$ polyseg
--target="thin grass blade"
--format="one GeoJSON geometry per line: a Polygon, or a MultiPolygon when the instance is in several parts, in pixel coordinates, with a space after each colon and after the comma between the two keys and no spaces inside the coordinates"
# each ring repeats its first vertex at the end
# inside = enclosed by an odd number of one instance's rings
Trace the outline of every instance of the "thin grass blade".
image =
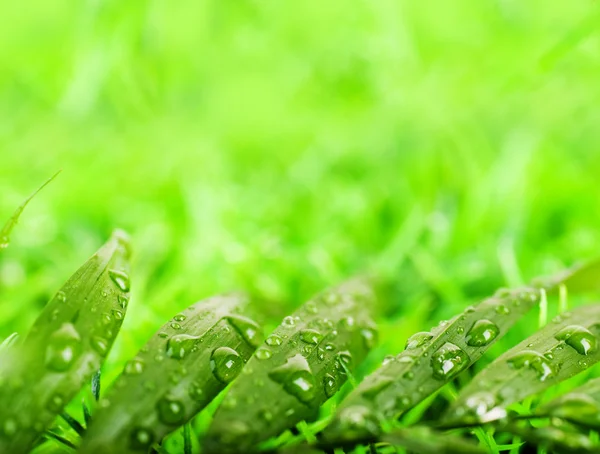
{"type": "Polygon", "coordinates": [[[19,219],[22,213],[31,200],[45,187],[52,181],[57,177],[60,171],[57,172],[45,182],[32,194],[17,208],[9,220],[8,220],[0,231],[0,250],[9,246],[10,240],[10,236],[19,219]]]}
{"type": "Polygon", "coordinates": [[[244,295],[229,295],[215,297],[195,304],[177,315],[160,329],[125,367],[123,373],[103,397],[88,429],[81,448],[83,453],[128,452],[146,452],[155,443],[161,441],[163,437],[187,422],[201,410],[238,375],[262,339],[262,330],[257,323],[241,314],[248,301],[244,295]]]}
{"type": "Polygon", "coordinates": [[[518,436],[529,443],[538,446],[538,451],[546,452],[556,454],[597,454],[600,450],[600,445],[593,443],[591,439],[585,435],[566,428],[562,428],[550,426],[542,427],[526,427],[522,425],[511,424],[502,427],[502,431],[506,431],[518,436]]]}
{"type": "Polygon", "coordinates": [[[600,334],[600,304],[579,307],[570,313],[566,313],[499,357],[480,373],[462,390],[444,418],[449,425],[487,422],[505,418],[507,406],[544,390],[583,371],[600,360],[600,351],[598,347],[598,338],[600,334]]]}
{"type": "Polygon", "coordinates": [[[129,258],[128,239],[122,231],[116,231],[108,242],[77,271],[46,306],[25,339],[2,354],[0,365],[0,404],[3,409],[0,418],[0,452],[27,452],[33,443],[44,431],[100,366],[108,352],[121,325],[128,302],[129,282],[128,274],[129,258]]]}
{"type": "Polygon", "coordinates": [[[335,394],[348,377],[347,370],[352,369],[363,360],[368,352],[376,343],[376,330],[370,317],[374,304],[374,297],[371,287],[364,281],[357,279],[349,281],[310,300],[292,315],[285,317],[281,325],[268,337],[249,362],[242,377],[234,383],[215,415],[205,442],[206,452],[251,452],[257,443],[277,435],[302,421],[316,416],[320,405],[335,394]]]}
{"type": "Polygon", "coordinates": [[[588,277],[595,271],[600,282],[600,268],[594,265],[572,268],[555,277],[535,280],[536,284],[515,290],[501,289],[475,307],[470,307],[449,321],[444,321],[430,331],[417,333],[408,340],[405,351],[397,356],[385,360],[383,365],[363,381],[342,403],[330,425],[324,432],[324,437],[329,440],[349,441],[377,436],[383,422],[395,419],[431,395],[474,363],[517,322],[538,303],[544,291],[552,291],[570,279],[576,279],[583,273],[588,277]]]}

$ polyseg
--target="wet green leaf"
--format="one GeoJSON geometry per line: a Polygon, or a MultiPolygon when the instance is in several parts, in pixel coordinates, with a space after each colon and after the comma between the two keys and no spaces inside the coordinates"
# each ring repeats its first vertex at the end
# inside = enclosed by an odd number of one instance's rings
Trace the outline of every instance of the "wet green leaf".
{"type": "Polygon", "coordinates": [[[512,403],[520,401],[528,396],[538,393],[554,385],[583,371],[600,360],[600,350],[598,346],[598,338],[600,334],[600,304],[580,307],[569,313],[565,313],[533,335],[499,357],[473,379],[461,392],[447,413],[445,419],[449,424],[474,423],[491,421],[503,418],[506,414],[506,407],[512,403]]]}
{"type": "Polygon", "coordinates": [[[216,413],[205,444],[208,452],[248,452],[256,443],[277,435],[301,421],[315,416],[321,404],[334,395],[348,377],[346,373],[360,363],[376,342],[376,331],[370,318],[370,313],[373,307],[373,293],[369,285],[360,280],[353,280],[325,292],[306,303],[292,315],[285,318],[280,326],[268,337],[249,362],[240,379],[234,383],[216,413]]]}
{"type": "Polygon", "coordinates": [[[105,358],[122,323],[128,300],[129,282],[116,282],[112,276],[115,271],[126,277],[129,266],[129,244],[126,234],[117,230],[108,242],[76,272],[46,306],[23,341],[0,353],[0,401],[4,407],[0,415],[0,452],[27,452],[34,441],[53,421],[84,384],[88,382],[105,358]]]}
{"type": "Polygon", "coordinates": [[[416,452],[422,454],[483,454],[485,451],[472,442],[453,434],[448,434],[435,431],[428,428],[415,426],[409,428],[397,429],[390,433],[381,436],[380,440],[389,444],[407,449],[412,452],[416,452]]]}
{"type": "Polygon", "coordinates": [[[246,362],[262,340],[262,329],[252,320],[240,314],[248,299],[242,295],[228,295],[215,297],[195,304],[177,315],[163,326],[125,366],[123,373],[100,401],[99,405],[82,443],[81,451],[86,453],[127,452],[147,452],[150,446],[188,421],[214,399],[219,392],[240,373],[246,362]]]}

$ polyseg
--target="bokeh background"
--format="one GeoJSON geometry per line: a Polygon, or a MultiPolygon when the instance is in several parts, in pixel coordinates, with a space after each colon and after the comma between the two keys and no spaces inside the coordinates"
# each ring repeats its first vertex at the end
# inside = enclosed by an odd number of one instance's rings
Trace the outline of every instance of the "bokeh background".
{"type": "Polygon", "coordinates": [[[344,1],[202,0],[94,0],[78,1],[3,2],[0,8],[0,214],[5,219],[41,183],[60,168],[63,173],[29,205],[0,260],[0,337],[26,331],[50,296],[119,226],[131,233],[135,250],[132,305],[111,360],[118,363],[131,354],[167,319],[200,298],[241,288],[255,295],[262,318],[271,325],[311,295],[356,273],[371,273],[383,281],[381,314],[383,352],[398,352],[407,336],[455,313],[501,286],[517,285],[600,253],[600,82],[600,10],[597,1],[487,0],[368,0],[344,1]]]}

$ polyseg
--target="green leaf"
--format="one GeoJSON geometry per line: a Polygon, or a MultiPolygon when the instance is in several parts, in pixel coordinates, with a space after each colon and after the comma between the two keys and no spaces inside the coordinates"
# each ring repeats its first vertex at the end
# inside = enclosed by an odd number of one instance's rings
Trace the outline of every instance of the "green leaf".
{"type": "Polygon", "coordinates": [[[16,225],[18,221],[20,216],[30,201],[46,186],[53,180],[57,177],[60,171],[57,172],[45,182],[32,194],[17,208],[11,217],[0,231],[0,250],[9,246],[10,240],[10,235],[12,231],[16,225]]]}
{"type": "Polygon", "coordinates": [[[475,307],[470,307],[450,321],[444,321],[430,331],[417,333],[408,339],[405,351],[397,356],[386,359],[382,366],[364,380],[342,403],[330,426],[324,432],[325,439],[347,441],[377,436],[383,421],[395,419],[432,394],[479,359],[485,351],[538,302],[540,290],[530,287],[514,291],[502,290],[493,297],[487,299],[475,307]]]}
{"type": "Polygon", "coordinates": [[[86,453],[127,452],[145,452],[156,442],[188,421],[208,404],[230,382],[237,376],[262,339],[262,329],[252,320],[239,314],[248,301],[242,294],[215,297],[195,304],[177,315],[160,329],[125,367],[123,373],[102,399],[84,438],[81,450],[86,453]]]}
{"type": "Polygon", "coordinates": [[[540,392],[583,371],[600,360],[600,349],[598,349],[598,335],[600,335],[600,304],[579,307],[570,313],[565,313],[533,335],[499,357],[480,373],[463,389],[447,413],[445,419],[451,425],[455,424],[488,422],[502,418],[506,415],[506,407],[512,403],[518,402],[529,396],[540,392]]]}
{"type": "Polygon", "coordinates": [[[116,231],[108,242],[77,271],[46,306],[25,339],[7,350],[1,352],[0,365],[0,401],[4,407],[0,415],[0,452],[27,452],[34,441],[45,430],[100,366],[108,352],[121,325],[128,302],[129,282],[128,274],[129,260],[128,239],[122,231],[116,231]]]}
{"type": "Polygon", "coordinates": [[[386,359],[383,365],[363,381],[342,403],[330,425],[324,432],[325,439],[348,441],[376,436],[379,432],[382,422],[397,418],[435,392],[475,362],[518,321],[538,303],[544,291],[551,291],[583,275],[590,276],[596,271],[596,278],[600,282],[600,267],[595,265],[572,268],[555,277],[536,280],[534,285],[514,290],[500,289],[491,297],[474,307],[470,307],[449,321],[444,321],[430,331],[417,333],[408,339],[405,351],[397,356],[386,359]]]}
{"type": "Polygon", "coordinates": [[[538,409],[535,413],[540,416],[549,416],[566,420],[584,427],[596,430],[600,430],[600,378],[596,378],[569,392],[552,400],[538,409]]]}
{"type": "Polygon", "coordinates": [[[279,434],[299,422],[316,416],[320,405],[335,394],[348,377],[347,370],[353,368],[363,360],[368,352],[376,344],[376,331],[370,317],[374,302],[373,292],[367,283],[359,279],[349,281],[334,289],[324,292],[306,303],[291,316],[285,317],[281,325],[268,337],[249,362],[242,377],[234,383],[216,413],[205,442],[208,452],[247,452],[257,443],[279,434]]]}
{"type": "Polygon", "coordinates": [[[421,454],[483,454],[485,451],[472,442],[456,435],[438,432],[426,427],[416,427],[397,429],[390,433],[380,437],[381,441],[388,443],[394,446],[399,446],[407,449],[412,452],[417,452],[421,454]]]}

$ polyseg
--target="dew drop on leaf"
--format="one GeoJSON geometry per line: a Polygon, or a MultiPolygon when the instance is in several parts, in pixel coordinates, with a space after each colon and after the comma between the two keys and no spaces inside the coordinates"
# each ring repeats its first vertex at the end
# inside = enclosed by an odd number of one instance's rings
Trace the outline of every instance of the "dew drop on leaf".
{"type": "Polygon", "coordinates": [[[65,303],[67,298],[65,292],[61,290],[56,295],[56,299],[61,302],[65,303]]]}
{"type": "Polygon", "coordinates": [[[540,381],[545,381],[546,379],[554,376],[555,372],[549,360],[539,353],[531,350],[524,350],[508,359],[508,364],[515,369],[529,368],[536,372],[535,373],[540,381]]]}
{"type": "Polygon", "coordinates": [[[249,318],[237,315],[231,315],[226,318],[232,326],[251,347],[257,348],[261,344],[263,336],[262,335],[262,330],[258,324],[249,318]]]}
{"type": "Polygon", "coordinates": [[[405,348],[407,350],[415,349],[420,347],[433,338],[433,335],[429,332],[418,332],[413,335],[407,340],[405,348]]]}
{"type": "Polygon", "coordinates": [[[476,321],[466,335],[466,341],[467,345],[475,347],[481,347],[489,344],[498,336],[499,332],[498,326],[489,320],[485,319],[481,319],[476,321]]]}
{"type": "Polygon", "coordinates": [[[122,271],[111,269],[108,272],[111,279],[116,286],[123,292],[128,292],[130,289],[130,283],[128,274],[122,271]]]}
{"type": "Polygon", "coordinates": [[[265,343],[270,346],[280,346],[282,343],[282,339],[278,335],[272,334],[266,338],[265,343]]]}
{"type": "Polygon", "coordinates": [[[239,374],[243,367],[243,361],[238,352],[228,347],[219,347],[212,352],[210,362],[211,369],[216,379],[222,383],[226,384],[230,382],[239,374]]]}
{"type": "Polygon", "coordinates": [[[461,348],[454,344],[447,341],[443,346],[439,348],[436,352],[432,354],[431,363],[434,377],[441,380],[448,380],[454,377],[469,366],[469,356],[461,348]]]}
{"type": "Polygon", "coordinates": [[[259,360],[266,360],[271,358],[272,357],[272,353],[268,348],[264,347],[261,347],[256,350],[255,355],[259,360]]]}
{"type": "Polygon", "coordinates": [[[138,427],[133,429],[131,433],[130,440],[130,447],[135,450],[143,450],[147,451],[154,441],[154,434],[150,429],[138,427]]]}
{"type": "Polygon", "coordinates": [[[326,374],[323,379],[324,385],[324,390],[327,397],[330,398],[338,391],[339,387],[338,382],[335,376],[331,374],[326,374]]]}
{"type": "Polygon", "coordinates": [[[510,313],[510,309],[506,306],[504,304],[500,304],[495,307],[495,312],[498,314],[503,315],[507,315],[510,313]]]}
{"type": "Polygon", "coordinates": [[[72,365],[79,354],[81,349],[81,339],[74,325],[70,323],[65,323],[56,331],[50,337],[46,348],[45,363],[47,368],[57,372],[62,372],[68,370],[72,365]]]}
{"type": "Polygon", "coordinates": [[[167,342],[167,348],[166,352],[167,356],[176,359],[182,359],[186,356],[192,351],[199,339],[199,337],[186,334],[178,334],[171,337],[167,342]]]}
{"type": "Polygon", "coordinates": [[[297,398],[300,402],[308,404],[313,399],[315,392],[315,379],[306,358],[300,354],[298,354],[288,359],[285,364],[274,369],[269,373],[269,377],[274,381],[282,385],[285,390],[291,395],[297,398]]]}
{"type": "Polygon", "coordinates": [[[98,336],[93,336],[90,340],[90,344],[95,351],[100,355],[104,357],[108,352],[108,341],[102,337],[98,336]]]}
{"type": "Polygon", "coordinates": [[[323,339],[323,335],[317,331],[312,329],[304,329],[300,331],[300,337],[301,341],[307,343],[307,344],[316,345],[323,339]]]}
{"type": "Polygon", "coordinates": [[[173,319],[174,321],[178,322],[182,322],[186,320],[186,316],[182,314],[179,314],[173,317],[173,319]]]}
{"type": "Polygon", "coordinates": [[[158,413],[159,420],[163,423],[169,425],[178,425],[184,422],[185,416],[185,411],[183,403],[178,400],[168,398],[164,397],[158,401],[156,408],[158,413]]]}
{"type": "Polygon", "coordinates": [[[556,340],[564,341],[568,345],[574,349],[578,353],[582,355],[587,355],[596,351],[597,349],[597,338],[588,330],[582,326],[574,325],[570,325],[559,331],[555,336],[556,340]]]}
{"type": "Polygon", "coordinates": [[[140,358],[133,358],[133,359],[127,362],[124,369],[124,374],[129,375],[138,375],[142,373],[145,365],[143,360],[140,358]]]}

